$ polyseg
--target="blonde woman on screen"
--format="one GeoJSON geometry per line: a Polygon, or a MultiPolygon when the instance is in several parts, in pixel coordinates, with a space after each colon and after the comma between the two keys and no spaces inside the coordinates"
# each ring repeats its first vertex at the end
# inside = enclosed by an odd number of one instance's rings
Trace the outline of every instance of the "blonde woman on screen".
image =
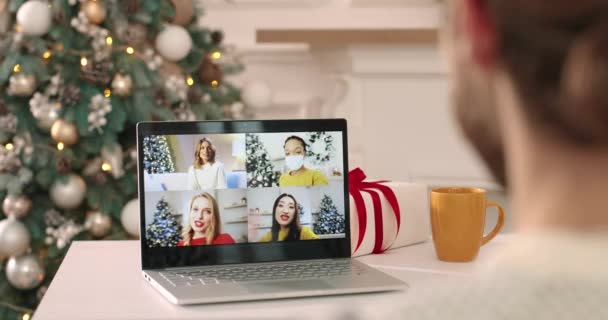
{"type": "Polygon", "coordinates": [[[208,193],[203,193],[193,197],[190,203],[188,223],[183,226],[182,239],[177,246],[213,245],[226,244],[232,244],[236,242],[229,234],[221,233],[221,221],[218,204],[214,197],[208,193]]]}
{"type": "Polygon", "coordinates": [[[209,189],[215,189],[226,188],[226,175],[223,164],[215,160],[216,152],[216,148],[210,139],[206,138],[202,138],[196,144],[194,156],[194,162],[188,171],[188,184],[189,188],[194,190],[209,189]]]}

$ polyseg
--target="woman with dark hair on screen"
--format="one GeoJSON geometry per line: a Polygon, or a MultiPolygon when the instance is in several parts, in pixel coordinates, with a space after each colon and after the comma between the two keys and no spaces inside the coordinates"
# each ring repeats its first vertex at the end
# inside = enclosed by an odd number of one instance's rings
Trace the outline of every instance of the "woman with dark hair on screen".
{"type": "Polygon", "coordinates": [[[188,176],[188,184],[189,188],[194,190],[209,189],[226,188],[226,175],[223,164],[216,160],[216,148],[210,139],[206,138],[202,138],[197,143],[195,148],[193,165],[189,167],[188,176]]]}
{"type": "Polygon", "coordinates": [[[284,193],[275,200],[273,207],[273,220],[271,230],[259,240],[260,242],[281,241],[312,240],[319,239],[317,235],[309,228],[300,226],[298,204],[296,200],[292,195],[284,193]]]}
{"type": "Polygon", "coordinates": [[[288,170],[286,173],[282,174],[279,180],[279,186],[283,187],[294,186],[317,186],[328,185],[328,179],[320,171],[309,169],[304,166],[304,161],[307,149],[307,145],[303,139],[295,135],[287,138],[284,144],[285,160],[285,164],[288,170]]]}
{"type": "Polygon", "coordinates": [[[183,226],[182,239],[177,246],[211,245],[228,244],[235,243],[234,239],[228,234],[221,233],[221,222],[218,203],[211,194],[205,192],[193,197],[190,202],[188,223],[183,226]]]}

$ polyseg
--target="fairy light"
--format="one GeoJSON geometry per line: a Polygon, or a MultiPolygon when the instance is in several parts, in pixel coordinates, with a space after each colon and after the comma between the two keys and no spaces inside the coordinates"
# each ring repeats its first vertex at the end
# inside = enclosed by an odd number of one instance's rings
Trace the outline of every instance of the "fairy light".
{"type": "Polygon", "coordinates": [[[13,150],[14,146],[12,143],[8,143],[5,145],[5,149],[8,150],[13,150]]]}
{"type": "Polygon", "coordinates": [[[111,171],[112,169],[111,165],[108,163],[104,162],[103,164],[102,162],[101,169],[102,171],[107,172],[111,171]]]}
{"type": "Polygon", "coordinates": [[[216,51],[212,53],[211,56],[213,59],[217,60],[221,58],[222,56],[221,52],[217,51],[216,51]]]}
{"type": "Polygon", "coordinates": [[[126,50],[127,54],[132,55],[135,51],[133,47],[130,46],[126,48],[126,50]]]}
{"type": "Polygon", "coordinates": [[[211,82],[211,86],[213,87],[217,87],[219,84],[220,83],[216,80],[212,80],[211,82]]]}
{"type": "Polygon", "coordinates": [[[57,144],[57,148],[60,152],[61,151],[64,149],[64,143],[60,142],[57,144]]]}
{"type": "Polygon", "coordinates": [[[111,36],[107,36],[105,40],[106,40],[106,44],[108,45],[112,45],[113,41],[113,38],[111,36]]]}
{"type": "Polygon", "coordinates": [[[14,64],[13,71],[14,73],[18,73],[21,72],[21,68],[20,64],[16,64],[15,66],[14,64]]]}
{"type": "Polygon", "coordinates": [[[85,65],[86,67],[88,63],[88,59],[84,56],[82,56],[80,62],[81,66],[85,67],[85,65]]]}
{"type": "Polygon", "coordinates": [[[192,86],[194,83],[194,78],[193,80],[192,76],[188,76],[186,80],[186,82],[188,86],[192,86]]]}
{"type": "Polygon", "coordinates": [[[31,317],[29,313],[24,313],[22,317],[22,320],[30,320],[31,317]]]}
{"type": "Polygon", "coordinates": [[[106,97],[110,97],[111,95],[111,90],[108,88],[107,87],[104,91],[104,96],[106,97]]]}
{"type": "Polygon", "coordinates": [[[46,50],[43,54],[43,56],[42,54],[43,58],[48,60],[52,55],[52,52],[50,50],[46,50]]]}

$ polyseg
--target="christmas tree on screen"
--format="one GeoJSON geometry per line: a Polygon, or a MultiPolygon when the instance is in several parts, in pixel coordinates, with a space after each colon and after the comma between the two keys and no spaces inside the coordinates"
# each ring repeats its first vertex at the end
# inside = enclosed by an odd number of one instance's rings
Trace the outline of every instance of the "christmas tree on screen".
{"type": "Polygon", "coordinates": [[[274,167],[270,160],[266,149],[260,140],[259,134],[247,134],[246,138],[247,154],[246,168],[247,172],[247,179],[248,187],[252,188],[259,187],[267,187],[278,186],[278,180],[280,176],[280,172],[274,170],[274,167]]]}
{"type": "Polygon", "coordinates": [[[181,238],[180,233],[180,225],[176,218],[173,216],[172,211],[168,203],[163,198],[157,203],[154,215],[153,220],[146,228],[146,238],[147,242],[150,247],[175,247],[181,238]]]}
{"type": "Polygon", "coordinates": [[[345,223],[344,216],[339,213],[332,199],[328,195],[324,195],[321,201],[320,207],[320,211],[317,218],[316,222],[314,224],[314,232],[319,235],[326,234],[337,234],[344,233],[345,223]]]}
{"type": "MultiPolygon", "coordinates": [[[[223,44],[223,32],[202,27],[198,19],[203,13],[193,1],[181,0],[144,1],[140,0],[0,0],[0,200],[2,204],[0,225],[0,318],[15,319],[32,314],[56,272],[73,239],[121,239],[138,236],[139,207],[137,201],[135,123],[145,120],[184,120],[240,117],[243,113],[239,90],[227,81],[227,76],[240,71],[242,67],[233,51],[223,44]]],[[[155,170],[173,170],[160,138],[157,148],[155,170]]]]}
{"type": "Polygon", "coordinates": [[[143,166],[145,171],[152,174],[171,173],[175,171],[174,163],[171,154],[169,145],[165,136],[158,136],[147,136],[143,138],[144,153],[143,166]]]}

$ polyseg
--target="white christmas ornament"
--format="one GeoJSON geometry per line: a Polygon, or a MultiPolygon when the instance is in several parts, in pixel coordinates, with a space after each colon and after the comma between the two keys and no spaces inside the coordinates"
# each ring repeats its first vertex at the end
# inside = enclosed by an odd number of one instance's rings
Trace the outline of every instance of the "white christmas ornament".
{"type": "Polygon", "coordinates": [[[51,9],[46,1],[45,2],[37,1],[27,1],[18,8],[17,15],[17,20],[25,34],[33,36],[40,36],[45,34],[49,31],[52,20],[52,16],[51,9]]]}
{"type": "Polygon", "coordinates": [[[177,61],[186,57],[190,51],[192,46],[192,40],[188,32],[183,27],[174,25],[169,25],[157,35],[155,44],[158,52],[165,58],[171,61],[177,61]]]}
{"type": "Polygon", "coordinates": [[[139,218],[139,202],[137,198],[136,199],[130,200],[123,208],[121,212],[121,223],[124,228],[126,232],[133,236],[139,236],[140,229],[139,218]]]}
{"type": "Polygon", "coordinates": [[[34,255],[29,254],[22,256],[10,258],[6,266],[6,272],[7,280],[16,288],[23,290],[27,290],[35,288],[43,281],[45,274],[44,269],[38,260],[34,255]]]}
{"type": "Polygon", "coordinates": [[[65,180],[59,179],[54,182],[51,187],[49,193],[52,200],[59,208],[66,209],[76,209],[82,202],[86,194],[87,188],[85,181],[79,176],[75,174],[70,174],[65,180]]]}
{"type": "Polygon", "coordinates": [[[270,106],[272,102],[273,95],[272,91],[270,87],[266,82],[257,80],[248,83],[242,88],[241,93],[241,97],[244,103],[248,106],[254,108],[265,108],[270,106]]]}
{"type": "Polygon", "coordinates": [[[8,257],[13,256],[18,256],[26,252],[30,245],[30,235],[25,225],[16,219],[10,217],[1,221],[0,222],[0,256],[8,257]]]}

